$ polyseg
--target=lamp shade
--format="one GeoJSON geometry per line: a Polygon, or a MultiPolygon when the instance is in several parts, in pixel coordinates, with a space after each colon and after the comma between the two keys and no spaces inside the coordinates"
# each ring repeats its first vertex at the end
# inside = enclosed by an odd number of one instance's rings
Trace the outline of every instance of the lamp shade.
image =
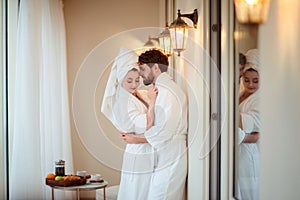
{"type": "Polygon", "coordinates": [[[186,49],[186,45],[188,37],[188,31],[190,27],[183,19],[182,21],[181,17],[178,17],[169,27],[173,50],[176,51],[180,56],[180,52],[186,49]]]}
{"type": "Polygon", "coordinates": [[[265,22],[267,18],[268,14],[269,4],[269,0],[234,0],[236,15],[239,22],[243,24],[261,24],[265,22]]]}
{"type": "Polygon", "coordinates": [[[170,56],[172,53],[172,49],[170,33],[169,29],[166,27],[160,34],[158,38],[159,40],[160,49],[168,56],[170,56]]]}

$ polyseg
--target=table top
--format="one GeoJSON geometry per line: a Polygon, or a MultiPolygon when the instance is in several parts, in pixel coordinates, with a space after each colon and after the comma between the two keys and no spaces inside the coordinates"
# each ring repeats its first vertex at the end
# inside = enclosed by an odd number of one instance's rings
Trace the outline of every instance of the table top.
{"type": "Polygon", "coordinates": [[[106,181],[99,183],[95,182],[97,183],[89,183],[89,182],[83,185],[75,186],[65,186],[67,187],[59,186],[49,186],[55,189],[66,190],[94,190],[104,188],[108,185],[108,182],[106,181]]]}

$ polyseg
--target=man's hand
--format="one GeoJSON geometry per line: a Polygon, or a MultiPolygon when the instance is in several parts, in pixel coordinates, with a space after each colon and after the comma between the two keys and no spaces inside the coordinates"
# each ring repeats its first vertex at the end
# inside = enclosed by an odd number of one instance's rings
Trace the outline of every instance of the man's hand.
{"type": "Polygon", "coordinates": [[[127,143],[130,144],[134,144],[138,143],[137,138],[136,140],[135,134],[131,133],[120,133],[120,137],[127,143]]]}
{"type": "Polygon", "coordinates": [[[121,139],[123,139],[126,143],[131,144],[147,143],[147,141],[143,134],[137,134],[139,135],[132,133],[121,133],[123,132],[119,133],[121,139]]]}

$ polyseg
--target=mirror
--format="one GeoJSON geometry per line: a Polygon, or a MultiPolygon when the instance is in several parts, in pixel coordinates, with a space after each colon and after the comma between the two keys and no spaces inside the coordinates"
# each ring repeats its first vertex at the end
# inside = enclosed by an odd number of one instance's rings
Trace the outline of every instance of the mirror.
{"type": "MultiPolygon", "coordinates": [[[[249,162],[251,166],[252,165],[259,166],[259,160],[253,162],[250,158],[254,158],[250,154],[253,144],[249,143],[246,143],[245,138],[244,132],[240,132],[240,114],[242,103],[240,105],[240,88],[241,82],[240,75],[240,53],[245,55],[249,49],[258,49],[258,25],[246,24],[240,24],[235,17],[234,36],[234,41],[235,79],[235,84],[234,88],[235,92],[234,102],[235,114],[235,145],[234,149],[235,155],[235,159],[234,163],[235,167],[234,180],[235,180],[234,189],[234,197],[237,199],[249,199],[249,196],[253,195],[257,195],[258,191],[253,193],[250,188],[258,187],[258,182],[256,172],[250,179],[245,177],[254,172],[249,169],[253,170],[253,166],[249,167],[249,162]],[[256,180],[253,182],[254,178],[256,180]]],[[[246,99],[241,102],[246,102],[246,99]]],[[[250,199],[257,199],[256,197],[250,199]]],[[[254,145],[258,145],[255,142],[254,145]]]]}

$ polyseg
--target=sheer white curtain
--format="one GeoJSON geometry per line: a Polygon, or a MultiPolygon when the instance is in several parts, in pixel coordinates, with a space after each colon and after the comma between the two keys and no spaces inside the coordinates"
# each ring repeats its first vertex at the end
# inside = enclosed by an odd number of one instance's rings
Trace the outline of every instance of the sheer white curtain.
{"type": "MultiPolygon", "coordinates": [[[[10,177],[10,199],[48,199],[51,197],[50,188],[45,186],[45,178],[47,174],[54,171],[54,164],[55,160],[62,159],[66,161],[66,173],[73,173],[73,164],[71,144],[68,92],[67,85],[66,60],[66,50],[65,29],[62,0],[20,0],[18,31],[15,94],[14,131],[12,145],[12,153],[10,177]]],[[[61,197],[58,199],[65,199],[67,196],[61,197]]]]}

